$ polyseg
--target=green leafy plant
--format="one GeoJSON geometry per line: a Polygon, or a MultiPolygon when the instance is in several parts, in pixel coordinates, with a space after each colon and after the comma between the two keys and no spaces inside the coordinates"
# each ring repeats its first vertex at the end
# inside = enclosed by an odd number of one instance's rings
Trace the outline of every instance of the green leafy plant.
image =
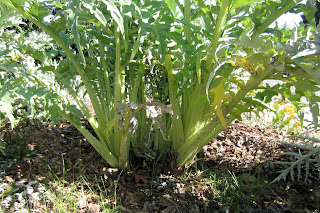
{"type": "Polygon", "coordinates": [[[29,28],[31,24],[27,25],[20,17],[14,14],[14,11],[2,5],[2,7],[0,8],[3,20],[1,29],[0,48],[1,53],[0,56],[0,74],[1,78],[0,83],[0,113],[3,113],[10,120],[12,128],[20,121],[28,119],[34,119],[49,118],[49,109],[52,105],[58,99],[58,95],[53,91],[58,89],[54,84],[53,80],[48,74],[42,73],[36,70],[37,56],[41,56],[41,51],[44,51],[44,46],[47,46],[45,34],[37,31],[31,31],[29,28]],[[36,55],[31,53],[36,51],[36,55]],[[7,14],[11,14],[11,16],[7,16],[7,14]],[[29,30],[23,29],[25,27],[29,30]],[[32,48],[32,52],[29,49],[32,48]]]}
{"type": "Polygon", "coordinates": [[[317,168],[318,172],[318,179],[320,179],[320,149],[319,145],[320,141],[319,139],[313,137],[303,136],[290,136],[298,139],[302,139],[306,144],[284,143],[287,145],[298,149],[298,152],[287,152],[282,155],[291,156],[297,160],[290,162],[279,162],[276,164],[282,164],[288,167],[282,171],[278,177],[273,180],[273,182],[280,181],[281,179],[286,180],[289,174],[292,181],[299,180],[303,177],[303,169],[304,171],[304,181],[307,181],[308,177],[309,177],[310,171],[313,167],[317,168]]]}
{"type": "MultiPolygon", "coordinates": [[[[250,111],[258,112],[268,108],[273,96],[280,95],[291,102],[298,112],[303,107],[300,103],[302,97],[306,97],[317,124],[318,98],[315,94],[320,83],[318,58],[319,34],[313,20],[309,20],[309,27],[298,27],[292,32],[288,30],[270,26],[278,17],[290,10],[298,9],[312,13],[316,8],[304,7],[297,1],[256,1],[226,0],[206,2],[201,0],[179,2],[167,0],[163,1],[82,1],[48,2],[1,0],[0,2],[33,23],[50,37],[49,44],[55,44],[60,55],[59,60],[44,51],[45,58],[39,58],[42,63],[40,71],[54,74],[56,83],[71,96],[75,105],[63,104],[52,105],[49,110],[57,122],[60,115],[72,123],[111,166],[123,169],[129,168],[130,146],[136,155],[143,152],[149,157],[155,154],[162,157],[171,156],[171,168],[178,173],[191,164],[197,153],[213,138],[235,119],[240,118],[242,113],[250,111]],[[89,98],[93,109],[91,112],[79,94],[81,87],[89,98]],[[86,117],[93,129],[94,133],[82,126],[80,120],[82,116],[86,117]],[[278,80],[278,84],[271,86],[262,82],[267,79],[278,80]],[[51,57],[54,63],[45,63],[45,59],[51,57]]],[[[37,48],[28,48],[24,53],[36,58],[37,48]]]]}

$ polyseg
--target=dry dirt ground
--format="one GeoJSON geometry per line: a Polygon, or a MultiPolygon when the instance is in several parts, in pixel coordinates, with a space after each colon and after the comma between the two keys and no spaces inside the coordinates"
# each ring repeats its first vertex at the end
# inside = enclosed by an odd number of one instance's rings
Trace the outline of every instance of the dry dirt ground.
{"type": "MultiPolygon", "coordinates": [[[[270,184],[284,167],[272,162],[287,161],[293,160],[280,154],[289,151],[298,151],[291,147],[282,144],[283,135],[270,127],[262,127],[237,121],[209,143],[195,161],[182,176],[172,176],[166,164],[160,160],[155,162],[140,158],[132,159],[131,172],[122,172],[115,169],[109,168],[107,164],[75,128],[65,121],[58,126],[53,126],[49,123],[29,123],[16,127],[13,131],[8,124],[1,129],[0,164],[1,168],[0,185],[1,205],[0,209],[4,212],[136,212],[161,212],[165,213],[174,212],[319,212],[320,204],[320,186],[318,178],[318,169],[316,165],[311,164],[310,172],[307,180],[291,181],[289,176],[287,181],[281,181],[270,184]]],[[[302,165],[301,172],[305,171],[302,165]]]]}

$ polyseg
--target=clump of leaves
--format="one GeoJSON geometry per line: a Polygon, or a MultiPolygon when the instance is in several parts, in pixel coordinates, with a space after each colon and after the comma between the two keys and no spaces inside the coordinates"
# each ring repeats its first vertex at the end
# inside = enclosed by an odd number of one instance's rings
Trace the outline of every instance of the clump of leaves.
{"type": "Polygon", "coordinates": [[[278,181],[282,179],[286,181],[287,176],[290,175],[291,181],[300,180],[304,176],[304,181],[307,181],[308,177],[309,177],[311,168],[313,167],[318,170],[318,179],[320,179],[320,139],[312,137],[304,136],[289,136],[292,137],[302,139],[305,141],[305,144],[301,144],[285,143],[287,145],[292,147],[297,148],[298,152],[287,152],[282,155],[292,156],[298,160],[291,162],[278,162],[275,164],[281,164],[289,166],[286,169],[282,170],[279,176],[275,179],[274,179],[272,183],[278,181]],[[304,175],[302,175],[304,169],[304,175]]]}

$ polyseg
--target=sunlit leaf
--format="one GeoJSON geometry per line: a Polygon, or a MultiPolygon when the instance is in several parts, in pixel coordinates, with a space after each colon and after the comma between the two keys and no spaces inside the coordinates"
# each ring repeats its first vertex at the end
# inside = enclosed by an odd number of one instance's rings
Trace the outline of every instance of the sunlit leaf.
{"type": "Polygon", "coordinates": [[[11,127],[13,128],[15,126],[16,122],[16,120],[13,115],[13,109],[12,104],[14,104],[14,99],[10,97],[10,93],[8,92],[4,93],[6,94],[1,95],[0,103],[1,109],[2,111],[3,109],[11,123],[11,127]]]}
{"type": "Polygon", "coordinates": [[[221,80],[221,81],[218,85],[218,86],[210,90],[209,92],[214,94],[214,97],[213,102],[211,102],[210,106],[215,109],[217,115],[222,125],[225,129],[227,128],[223,113],[221,109],[223,101],[226,99],[230,99],[229,98],[225,93],[224,85],[225,81],[226,80],[221,80]]]}
{"type": "Polygon", "coordinates": [[[124,31],[124,23],[123,19],[119,10],[116,6],[113,1],[109,1],[103,0],[102,1],[107,7],[107,8],[111,13],[112,18],[115,20],[120,29],[120,31],[123,35],[124,31]]]}
{"type": "Polygon", "coordinates": [[[176,14],[176,10],[178,5],[177,4],[175,0],[164,0],[164,1],[168,6],[171,11],[175,14],[176,14]]]}
{"type": "Polygon", "coordinates": [[[210,10],[210,8],[205,4],[203,0],[195,0],[194,2],[200,7],[204,14],[207,14],[210,10]]]}
{"type": "Polygon", "coordinates": [[[60,121],[60,109],[58,105],[53,105],[49,108],[49,112],[51,116],[51,118],[54,124],[58,124],[60,121]]]}
{"type": "Polygon", "coordinates": [[[94,7],[90,4],[86,3],[82,3],[84,7],[85,7],[90,10],[91,13],[100,21],[102,25],[106,26],[107,25],[107,21],[105,17],[101,11],[97,8],[92,8],[94,7]]]}
{"type": "Polygon", "coordinates": [[[316,68],[311,64],[300,63],[296,62],[301,68],[302,68],[311,76],[313,80],[317,82],[318,85],[320,85],[320,67],[316,68]]]}
{"type": "Polygon", "coordinates": [[[235,0],[231,8],[232,9],[234,9],[246,6],[256,2],[259,2],[259,0],[235,0]]]}
{"type": "Polygon", "coordinates": [[[40,20],[44,20],[42,19],[48,15],[48,9],[45,7],[39,4],[38,2],[34,1],[33,1],[30,8],[29,13],[37,19],[40,20]]]}

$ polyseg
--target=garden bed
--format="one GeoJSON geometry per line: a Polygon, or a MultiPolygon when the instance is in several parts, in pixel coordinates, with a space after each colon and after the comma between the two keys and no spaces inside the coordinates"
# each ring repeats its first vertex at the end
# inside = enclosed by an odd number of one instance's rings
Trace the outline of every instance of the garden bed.
{"type": "Polygon", "coordinates": [[[8,126],[1,129],[4,155],[1,155],[1,192],[2,196],[1,209],[8,212],[24,211],[37,212],[63,211],[70,212],[102,212],[108,210],[127,212],[227,212],[293,212],[313,212],[319,208],[320,194],[318,175],[315,167],[310,173],[307,181],[282,181],[270,184],[283,168],[273,162],[291,160],[279,154],[295,149],[281,143],[284,137],[283,133],[269,127],[263,127],[236,121],[207,145],[183,176],[170,176],[170,170],[159,161],[151,161],[146,158],[139,158],[133,161],[130,172],[122,172],[116,169],[109,168],[107,164],[76,129],[68,123],[63,122],[58,126],[53,127],[50,123],[40,123],[21,125],[12,130],[8,126]]]}

